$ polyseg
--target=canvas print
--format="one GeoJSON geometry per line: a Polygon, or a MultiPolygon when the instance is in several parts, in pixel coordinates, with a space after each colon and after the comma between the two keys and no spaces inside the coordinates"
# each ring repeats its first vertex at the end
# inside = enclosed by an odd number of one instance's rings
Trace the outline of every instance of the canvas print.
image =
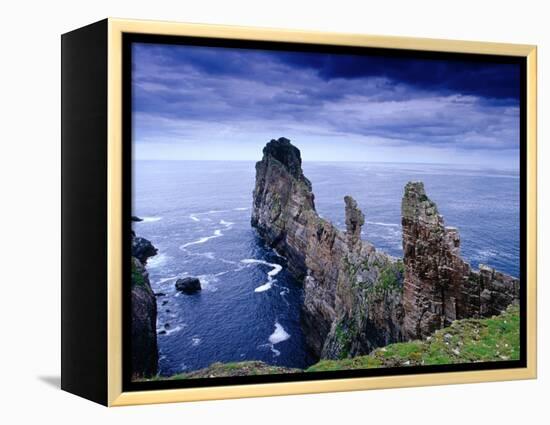
{"type": "Polygon", "coordinates": [[[501,61],[391,54],[387,52],[346,53],[136,42],[131,45],[132,199],[131,274],[131,375],[133,381],[184,381],[206,378],[299,374],[304,377],[350,370],[379,370],[447,365],[500,364],[520,359],[521,226],[520,213],[520,64],[501,61]]]}

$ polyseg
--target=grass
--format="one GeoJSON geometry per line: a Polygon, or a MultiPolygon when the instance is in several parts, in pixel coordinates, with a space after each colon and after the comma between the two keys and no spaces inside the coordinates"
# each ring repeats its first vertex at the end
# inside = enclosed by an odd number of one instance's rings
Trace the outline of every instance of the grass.
{"type": "Polygon", "coordinates": [[[145,285],[145,280],[142,274],[137,268],[134,262],[134,260],[132,260],[131,271],[131,279],[132,285],[136,285],[143,286],[145,285]]]}
{"type": "MultiPolygon", "coordinates": [[[[308,368],[305,372],[318,372],[389,367],[403,367],[417,365],[434,365],[513,360],[519,359],[520,349],[519,327],[520,321],[518,306],[511,306],[501,315],[483,319],[466,319],[453,322],[449,327],[441,329],[425,340],[391,344],[385,347],[376,349],[369,355],[337,360],[322,360],[308,368]]],[[[156,377],[146,380],[151,381],[202,378],[280,374],[304,372],[303,370],[269,365],[260,361],[246,361],[227,363],[215,363],[205,369],[176,375],[169,377],[156,377]]],[[[336,333],[343,333],[345,328],[340,328],[336,333]]],[[[345,340],[345,335],[336,336],[345,340]]]]}
{"type": "Polygon", "coordinates": [[[270,365],[260,361],[242,361],[244,362],[215,363],[206,368],[191,372],[174,375],[169,377],[159,376],[144,380],[149,381],[182,380],[182,379],[203,378],[229,377],[238,376],[268,375],[273,374],[282,374],[302,372],[300,369],[294,369],[270,365]]]}
{"type": "Polygon", "coordinates": [[[520,350],[519,325],[519,310],[517,306],[513,306],[501,315],[485,319],[468,319],[456,321],[450,326],[436,332],[426,340],[391,344],[385,347],[377,349],[368,355],[342,360],[322,360],[305,371],[311,372],[352,369],[360,369],[380,367],[390,367],[486,362],[492,361],[515,360],[519,359],[520,350]]]}

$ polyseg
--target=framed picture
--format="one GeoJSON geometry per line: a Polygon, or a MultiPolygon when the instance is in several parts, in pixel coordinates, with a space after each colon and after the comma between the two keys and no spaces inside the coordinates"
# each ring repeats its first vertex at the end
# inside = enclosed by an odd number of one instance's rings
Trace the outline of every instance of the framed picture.
{"type": "Polygon", "coordinates": [[[536,50],[534,46],[107,19],[62,36],[62,389],[107,405],[120,405],[535,378],[536,374],[536,50]]]}

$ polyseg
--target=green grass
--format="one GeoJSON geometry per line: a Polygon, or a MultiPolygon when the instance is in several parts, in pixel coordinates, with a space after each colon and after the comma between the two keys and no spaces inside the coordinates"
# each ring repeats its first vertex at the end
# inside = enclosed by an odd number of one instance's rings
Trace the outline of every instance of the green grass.
{"type": "Polygon", "coordinates": [[[513,306],[501,315],[485,319],[468,319],[456,321],[450,326],[436,332],[426,340],[391,344],[385,347],[377,349],[367,356],[361,356],[350,359],[338,360],[322,360],[309,368],[307,372],[384,367],[393,367],[419,365],[434,365],[512,360],[519,359],[520,350],[519,343],[519,310],[517,306],[513,306]]]}
{"type": "MultiPolygon", "coordinates": [[[[369,355],[337,360],[322,360],[305,370],[305,372],[316,372],[389,367],[403,367],[417,365],[433,365],[513,360],[519,359],[520,349],[519,327],[520,321],[518,306],[512,306],[501,315],[485,319],[467,319],[456,321],[450,326],[436,332],[426,340],[392,344],[375,350],[369,355]]],[[[236,376],[266,375],[303,372],[301,370],[269,365],[260,361],[246,361],[229,363],[215,363],[205,369],[176,375],[169,377],[155,377],[147,380],[151,381],[236,376]]],[[[344,333],[344,327],[336,332],[344,333]]]]}
{"type": "Polygon", "coordinates": [[[145,280],[142,274],[137,268],[135,264],[133,259],[132,258],[131,273],[131,277],[132,285],[136,285],[143,286],[145,285],[145,280]]]}
{"type": "Polygon", "coordinates": [[[248,376],[259,375],[282,374],[302,372],[301,370],[269,365],[260,361],[242,361],[244,362],[214,363],[206,368],[191,372],[174,375],[169,377],[159,376],[144,380],[149,381],[180,380],[184,379],[203,378],[228,377],[235,376],[248,376]]]}

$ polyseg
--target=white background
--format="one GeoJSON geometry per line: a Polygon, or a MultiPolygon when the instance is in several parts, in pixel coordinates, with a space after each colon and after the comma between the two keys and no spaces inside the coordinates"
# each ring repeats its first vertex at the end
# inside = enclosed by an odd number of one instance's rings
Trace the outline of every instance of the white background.
{"type": "Polygon", "coordinates": [[[0,422],[7,424],[34,421],[87,424],[130,423],[164,424],[169,423],[253,423],[257,424],[326,423],[350,423],[461,424],[465,422],[495,424],[548,422],[550,385],[548,367],[548,292],[545,287],[549,271],[543,260],[548,256],[548,229],[549,197],[544,188],[550,173],[545,135],[550,93],[544,77],[548,73],[549,23],[544,1],[451,1],[314,1],[285,0],[269,1],[222,0],[168,1],[20,1],[1,1],[0,98],[0,212],[1,216],[0,249],[1,332],[0,337],[0,422]],[[59,390],[60,296],[60,34],[108,16],[363,33],[538,44],[539,48],[539,349],[539,379],[535,381],[513,382],[225,401],[107,409],[59,390]]]}

